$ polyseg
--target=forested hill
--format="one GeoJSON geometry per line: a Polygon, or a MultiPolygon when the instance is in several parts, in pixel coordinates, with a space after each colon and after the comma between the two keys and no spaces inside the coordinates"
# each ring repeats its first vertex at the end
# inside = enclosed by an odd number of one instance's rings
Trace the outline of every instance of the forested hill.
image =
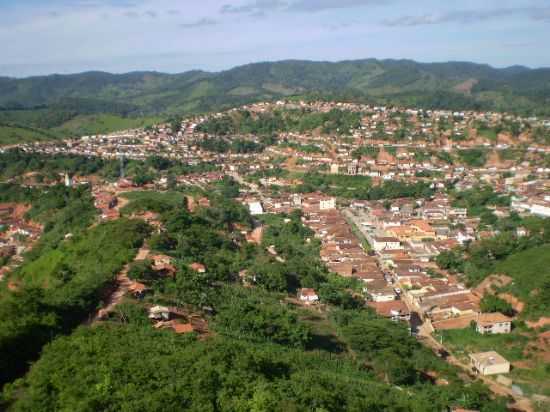
{"type": "Polygon", "coordinates": [[[154,72],[137,72],[118,75],[100,72],[92,72],[70,75],[54,75],[21,79],[0,78],[0,124],[42,128],[57,128],[77,116],[89,116],[101,113],[125,117],[178,115],[224,108],[253,101],[296,95],[303,96],[309,95],[342,99],[368,101],[375,103],[393,103],[431,108],[498,110],[517,112],[523,114],[550,115],[550,69],[531,69],[520,66],[498,69],[485,65],[461,62],[435,63],[419,63],[408,60],[366,60],[336,62],[286,61],[251,64],[216,73],[193,71],[180,74],[166,74],[154,72]]]}

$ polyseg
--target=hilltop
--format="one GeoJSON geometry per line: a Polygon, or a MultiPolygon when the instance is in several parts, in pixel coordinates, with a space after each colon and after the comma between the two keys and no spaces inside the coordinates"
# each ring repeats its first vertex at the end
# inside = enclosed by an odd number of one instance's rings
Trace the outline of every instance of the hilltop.
{"type": "MultiPolygon", "coordinates": [[[[220,109],[260,100],[268,100],[294,96],[338,99],[386,104],[399,104],[427,108],[462,110],[472,109],[516,112],[520,114],[550,115],[550,69],[531,69],[520,66],[499,69],[486,65],[463,62],[433,63],[420,63],[409,60],[387,60],[366,59],[331,63],[293,60],[250,64],[215,73],[192,71],[179,74],[169,74],[154,72],[137,72],[122,74],[91,72],[69,75],[53,75],[20,79],[0,77],[0,125],[13,128],[25,127],[59,136],[106,132],[118,129],[121,122],[130,127],[149,124],[160,118],[220,109]],[[111,116],[106,122],[103,115],[111,116]]],[[[24,129],[15,136],[25,137],[24,129]]]]}

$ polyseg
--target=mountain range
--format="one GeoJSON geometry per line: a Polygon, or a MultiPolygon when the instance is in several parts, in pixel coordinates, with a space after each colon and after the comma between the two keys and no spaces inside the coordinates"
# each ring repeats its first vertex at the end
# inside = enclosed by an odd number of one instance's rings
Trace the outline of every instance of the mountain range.
{"type": "Polygon", "coordinates": [[[13,128],[24,128],[61,134],[95,131],[93,127],[87,128],[89,121],[103,123],[106,129],[143,122],[143,116],[153,120],[229,107],[255,101],[297,96],[329,98],[435,108],[509,111],[522,114],[550,116],[550,68],[531,69],[523,66],[496,68],[487,65],[464,62],[422,63],[409,60],[387,60],[365,59],[361,60],[334,62],[320,62],[292,60],[249,64],[220,72],[191,71],[179,74],[169,74],[154,72],[135,72],[124,74],[113,74],[102,72],[90,72],[68,75],[54,75],[25,78],[0,78],[0,126],[13,128]]]}

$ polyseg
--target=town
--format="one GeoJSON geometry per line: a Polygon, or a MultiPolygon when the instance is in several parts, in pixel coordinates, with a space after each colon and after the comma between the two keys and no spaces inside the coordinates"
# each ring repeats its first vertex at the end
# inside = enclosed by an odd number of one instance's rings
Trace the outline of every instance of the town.
{"type": "MultiPolygon", "coordinates": [[[[360,284],[359,299],[381,317],[407,324],[411,335],[456,366],[481,376],[496,393],[513,397],[521,406],[525,394],[508,375],[512,362],[493,350],[466,354],[468,359],[458,359],[444,341],[445,332],[473,327],[477,334],[511,334],[513,322],[526,305],[510,293],[494,291],[512,283],[512,277],[496,273],[475,286],[464,274],[442,263],[442,256],[451,256],[455,250],[501,234],[498,221],[523,217],[550,218],[550,149],[547,142],[550,121],[496,113],[434,111],[331,102],[280,101],[271,103],[259,103],[146,128],[65,140],[29,143],[1,148],[2,153],[20,152],[50,156],[79,156],[104,159],[115,165],[115,179],[61,172],[44,180],[31,173],[9,177],[6,182],[16,182],[30,188],[63,183],[66,187],[91,186],[99,222],[116,221],[129,201],[128,194],[152,191],[164,192],[186,187],[204,191],[228,179],[238,189],[235,197],[255,219],[254,228],[243,232],[249,242],[261,245],[264,231],[270,226],[265,215],[288,215],[299,209],[302,224],[312,230],[320,245],[320,259],[330,272],[360,284]],[[187,165],[190,170],[179,174],[163,172],[138,176],[127,171],[129,162],[144,162],[153,157],[187,165]],[[482,310],[486,296],[494,296],[512,306],[512,313],[482,310]],[[294,116],[311,117],[312,126],[288,126],[294,116]],[[483,192],[486,198],[478,199],[471,192],[483,192]],[[259,134],[255,128],[264,127],[268,129],[259,134]],[[486,375],[498,375],[498,379],[488,379],[486,375]],[[322,127],[314,121],[321,117],[322,127]]],[[[16,203],[0,204],[0,254],[3,264],[0,279],[17,268],[42,232],[42,226],[24,217],[29,207],[16,203]]],[[[157,328],[171,328],[177,333],[197,332],[208,335],[208,324],[198,315],[156,304],[148,313],[157,328]],[[183,324],[173,319],[187,319],[183,324]]],[[[148,285],[127,277],[128,267],[119,278],[120,294],[96,315],[98,320],[107,316],[127,292],[139,299],[147,293],[148,285]]],[[[155,272],[171,277],[175,272],[171,256],[150,254],[144,246],[135,261],[152,260],[155,272]]],[[[321,311],[324,303],[315,288],[301,288],[295,296],[300,305],[321,311]]],[[[165,230],[156,213],[146,212],[134,215],[161,231],[165,230]]],[[[208,208],[211,202],[205,197],[187,196],[187,209],[208,208]]],[[[519,224],[512,233],[516,238],[528,237],[530,229],[519,224]]],[[[534,328],[550,325],[550,318],[526,322],[534,328]]],[[[191,269],[201,274],[207,270],[202,262],[192,262],[191,269]]],[[[244,285],[254,285],[257,277],[239,274],[244,285]]],[[[267,251],[284,263],[274,246],[267,251]]],[[[541,332],[538,339],[548,339],[548,332],[541,332]]]]}

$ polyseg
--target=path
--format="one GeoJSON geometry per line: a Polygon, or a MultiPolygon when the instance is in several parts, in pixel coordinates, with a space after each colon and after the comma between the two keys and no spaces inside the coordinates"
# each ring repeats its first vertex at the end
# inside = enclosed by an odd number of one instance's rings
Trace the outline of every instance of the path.
{"type": "MultiPolygon", "coordinates": [[[[116,286],[114,290],[110,295],[108,299],[104,304],[102,308],[98,310],[89,323],[94,323],[101,320],[114,310],[117,305],[121,303],[129,288],[132,282],[128,277],[129,264],[126,264],[116,277],[116,286]]],[[[141,260],[145,260],[148,256],[150,252],[145,243],[139,250],[133,261],[141,260]]]]}

